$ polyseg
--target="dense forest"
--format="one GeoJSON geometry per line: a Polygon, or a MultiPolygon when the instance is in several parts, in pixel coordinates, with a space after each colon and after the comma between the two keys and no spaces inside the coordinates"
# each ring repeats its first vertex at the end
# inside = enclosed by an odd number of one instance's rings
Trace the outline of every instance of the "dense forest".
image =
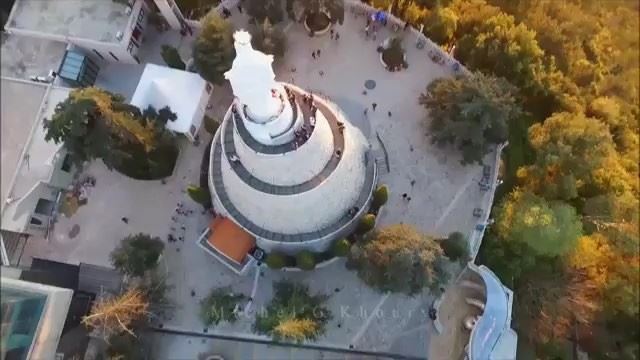
{"type": "Polygon", "coordinates": [[[638,359],[640,266],[638,161],[639,157],[639,1],[605,0],[369,0],[370,5],[390,10],[417,28],[423,23],[425,34],[445,48],[455,45],[455,57],[469,69],[505,79],[517,88],[522,114],[509,123],[509,145],[503,154],[502,177],[505,182],[499,188],[493,211],[494,224],[485,236],[478,261],[491,267],[515,293],[514,316],[522,347],[530,349],[540,358],[567,358],[577,346],[593,359],[638,359]]]}

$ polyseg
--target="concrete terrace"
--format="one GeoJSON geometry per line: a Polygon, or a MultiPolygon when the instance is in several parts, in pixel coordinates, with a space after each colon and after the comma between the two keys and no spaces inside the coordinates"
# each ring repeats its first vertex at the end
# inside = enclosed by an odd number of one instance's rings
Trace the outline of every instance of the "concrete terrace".
{"type": "Polygon", "coordinates": [[[37,32],[57,36],[81,38],[104,42],[117,42],[116,35],[119,31],[124,32],[129,20],[130,16],[125,13],[126,5],[110,0],[16,0],[15,4],[6,27],[37,32]]]}
{"type": "MultiPolygon", "coordinates": [[[[391,191],[389,201],[379,214],[378,225],[409,223],[426,232],[442,235],[455,231],[471,233],[478,220],[471,215],[474,207],[488,208],[488,193],[480,191],[476,183],[482,176],[482,166],[461,166],[459,153],[450,148],[438,148],[431,144],[427,132],[428,118],[416,99],[435,78],[453,75],[448,67],[433,63],[427,55],[430,48],[416,49],[416,34],[407,32],[404,42],[409,69],[393,74],[383,69],[375,47],[390,35],[390,26],[379,30],[377,41],[365,40],[363,17],[354,18],[347,5],[344,25],[335,28],[340,34],[340,41],[330,40],[329,36],[309,38],[300,24],[292,24],[287,29],[289,47],[285,57],[274,69],[278,80],[292,83],[333,100],[375,147],[380,137],[388,153],[390,172],[380,173],[380,182],[388,185],[391,191]],[[374,80],[377,86],[363,94],[365,80],[374,80]],[[311,59],[311,52],[320,49],[322,53],[318,60],[311,59]],[[401,193],[408,193],[412,201],[403,200],[401,193]],[[378,104],[373,112],[372,103],[378,104]]],[[[49,241],[31,237],[24,252],[22,264],[27,265],[33,256],[74,263],[83,262],[99,265],[109,265],[109,254],[122,238],[132,233],[143,232],[166,239],[168,234],[177,231],[184,240],[166,244],[162,265],[173,288],[170,297],[175,306],[172,313],[160,320],[164,327],[202,333],[206,332],[198,314],[200,300],[214,287],[229,286],[233,292],[250,294],[253,278],[239,277],[196,245],[196,240],[211,219],[185,193],[186,185],[199,183],[201,160],[211,136],[201,132],[201,144],[197,146],[183,143],[175,174],[165,181],[136,181],[110,171],[99,161],[91,163],[85,172],[96,177],[98,185],[90,190],[89,202],[70,218],[60,218],[49,241]],[[170,220],[179,201],[194,211],[192,215],[170,220]],[[77,225],[81,229],[79,235],[71,237],[68,233],[77,225]],[[129,224],[122,223],[121,217],[129,217],[129,224]]],[[[254,305],[259,309],[270,301],[273,281],[286,278],[307,283],[312,291],[331,295],[328,305],[335,317],[327,326],[327,333],[316,343],[343,349],[355,348],[421,357],[427,357],[432,326],[426,312],[434,297],[427,291],[413,298],[397,294],[382,294],[364,285],[355,273],[344,268],[344,260],[311,272],[280,272],[263,269],[254,305]]],[[[154,359],[196,358],[207,346],[216,347],[215,342],[200,343],[201,339],[162,335],[154,359]]],[[[243,318],[233,324],[224,323],[214,328],[205,329],[207,333],[253,338],[251,318],[243,318]]],[[[233,98],[227,85],[215,87],[208,116],[222,119],[233,98]]],[[[155,35],[150,27],[144,52],[150,41],[177,45],[183,55],[188,55],[188,45],[174,34],[155,35]]],[[[135,82],[119,74],[114,66],[111,82],[116,86],[135,89],[135,82]]],[[[233,15],[231,20],[235,28],[246,27],[247,18],[231,8],[233,15]]],[[[160,64],[158,47],[149,48],[147,61],[160,64]]],[[[241,358],[272,358],[265,348],[241,358]]]]}

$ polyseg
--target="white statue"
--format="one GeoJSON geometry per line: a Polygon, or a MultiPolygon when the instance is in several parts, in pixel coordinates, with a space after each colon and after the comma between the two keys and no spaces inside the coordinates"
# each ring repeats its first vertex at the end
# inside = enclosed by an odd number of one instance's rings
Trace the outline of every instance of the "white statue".
{"type": "Polygon", "coordinates": [[[238,99],[240,103],[246,105],[249,110],[249,114],[252,120],[259,123],[267,122],[280,111],[281,106],[281,102],[279,98],[273,96],[272,90],[279,88],[278,84],[275,80],[275,75],[272,68],[273,56],[265,54],[252,48],[251,43],[251,35],[246,31],[242,30],[234,33],[234,45],[236,52],[236,56],[233,62],[231,69],[224,74],[226,79],[230,82],[234,94],[238,99]]]}

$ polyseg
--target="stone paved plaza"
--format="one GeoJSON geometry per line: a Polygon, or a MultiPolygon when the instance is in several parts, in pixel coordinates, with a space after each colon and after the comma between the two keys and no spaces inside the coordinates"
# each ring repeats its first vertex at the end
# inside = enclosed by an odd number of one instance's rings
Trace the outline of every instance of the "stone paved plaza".
{"type": "MultiPolygon", "coordinates": [[[[404,43],[409,69],[391,74],[382,67],[376,47],[388,34],[387,30],[380,31],[376,42],[364,38],[364,19],[355,19],[347,9],[344,25],[335,27],[340,34],[339,43],[325,37],[309,38],[299,23],[288,27],[288,50],[285,59],[276,63],[276,78],[313,91],[334,101],[352,122],[361,129],[374,147],[379,147],[378,137],[383,141],[388,154],[390,172],[381,163],[379,182],[388,185],[391,191],[389,201],[380,214],[378,225],[409,223],[429,233],[444,235],[456,230],[470,235],[477,220],[471,213],[475,207],[487,208],[488,194],[480,191],[477,184],[483,174],[480,165],[461,167],[459,155],[453,149],[439,149],[430,144],[424,122],[425,113],[416,98],[434,78],[451,75],[447,69],[430,61],[425,50],[415,49],[415,33],[407,33],[404,43]],[[363,95],[366,80],[374,80],[377,86],[363,95]],[[321,48],[321,58],[313,61],[311,52],[321,48]],[[412,199],[408,202],[402,199],[401,193],[407,193],[412,199]],[[372,103],[378,104],[373,112],[372,103]]],[[[122,238],[131,233],[144,232],[166,239],[171,227],[184,227],[184,242],[167,243],[161,267],[174,287],[170,295],[175,306],[171,316],[161,320],[164,328],[198,332],[205,331],[198,317],[199,302],[213,287],[230,286],[234,292],[250,293],[254,276],[238,277],[196,245],[196,240],[210,219],[184,192],[189,183],[198,183],[200,163],[210,136],[203,131],[199,147],[183,142],[175,174],[165,181],[136,181],[110,171],[99,161],[92,163],[84,172],[96,177],[97,183],[90,193],[88,203],[70,218],[60,218],[49,241],[31,238],[22,257],[22,264],[27,265],[33,256],[74,263],[82,262],[109,266],[109,254],[122,238]],[[194,211],[193,216],[179,219],[180,225],[170,220],[179,201],[194,211]],[[75,224],[81,228],[79,234],[72,238],[68,235],[75,224]],[[129,224],[122,223],[121,217],[129,217],[129,224]]],[[[313,291],[331,295],[329,306],[334,316],[318,344],[345,349],[352,348],[425,357],[432,326],[425,313],[434,297],[427,292],[412,298],[401,295],[380,294],[364,285],[354,273],[344,268],[344,260],[339,260],[326,267],[310,272],[278,272],[263,268],[255,304],[258,309],[271,299],[271,281],[287,278],[305,282],[313,291]]],[[[195,338],[189,343],[182,337],[164,337],[157,344],[157,359],[196,358],[208,345],[195,338]]],[[[234,324],[224,324],[208,329],[208,333],[256,338],[251,329],[253,319],[242,319],[234,324]]],[[[211,114],[220,119],[232,100],[231,89],[226,85],[214,88],[211,114]]],[[[247,21],[234,11],[233,21],[238,29],[247,21]]]]}

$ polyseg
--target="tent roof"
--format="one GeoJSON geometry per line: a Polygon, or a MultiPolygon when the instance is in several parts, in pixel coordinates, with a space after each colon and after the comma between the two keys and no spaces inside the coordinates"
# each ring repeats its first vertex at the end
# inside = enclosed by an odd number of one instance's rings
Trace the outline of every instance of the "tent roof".
{"type": "Polygon", "coordinates": [[[198,108],[202,93],[206,91],[206,81],[198,75],[194,73],[153,64],[147,64],[141,77],[130,103],[144,111],[148,106],[152,106],[157,110],[167,106],[177,115],[176,121],[169,121],[166,126],[170,130],[181,133],[185,133],[189,132],[195,114],[198,108]]]}

